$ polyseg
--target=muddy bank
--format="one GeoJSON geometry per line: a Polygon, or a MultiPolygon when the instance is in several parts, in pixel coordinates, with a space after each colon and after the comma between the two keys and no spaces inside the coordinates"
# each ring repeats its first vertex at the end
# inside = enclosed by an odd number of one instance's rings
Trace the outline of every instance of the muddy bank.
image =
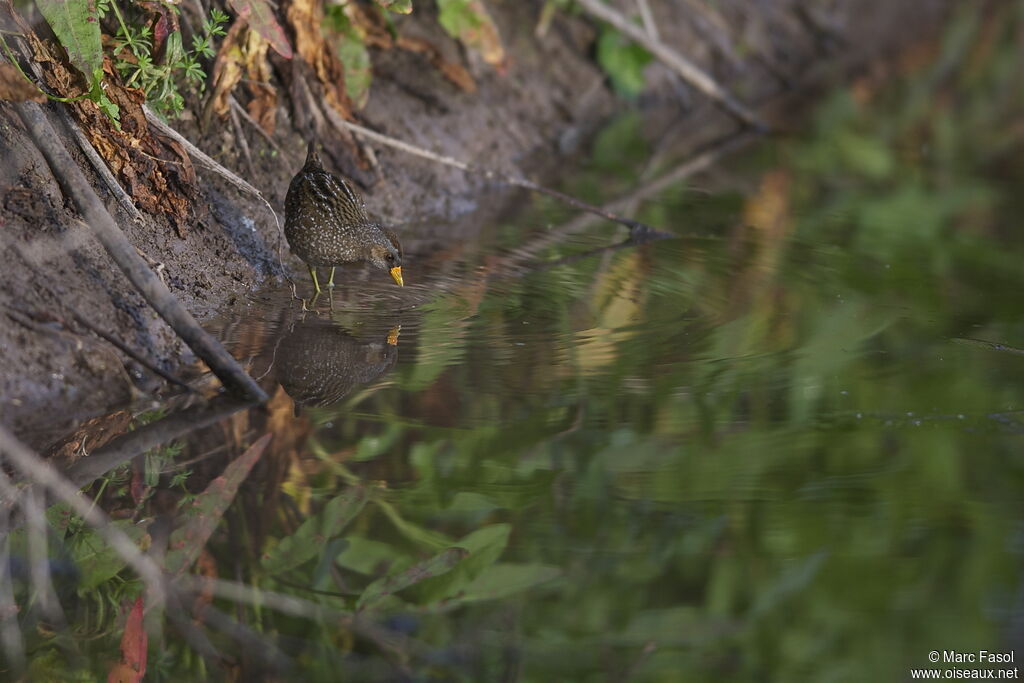
{"type": "MultiPolygon", "coordinates": [[[[8,103],[0,103],[0,226],[5,244],[0,257],[0,350],[0,417],[30,443],[41,448],[76,422],[161,388],[161,381],[76,320],[76,316],[131,347],[165,370],[173,371],[191,358],[171,331],[144,303],[82,226],[8,103]]],[[[534,33],[543,2],[490,2],[510,60],[502,75],[446,37],[429,2],[418,2],[414,13],[397,24],[399,33],[431,42],[450,61],[463,64],[478,82],[476,93],[460,92],[419,54],[394,50],[374,53],[374,87],[360,118],[367,126],[443,154],[506,171],[556,180],[551,170],[584,150],[590,135],[616,111],[630,105],[616,98],[593,56],[598,25],[582,16],[558,16],[542,38],[534,33]]],[[[660,38],[706,68],[745,102],[756,104],[785,89],[801,90],[808,74],[834,67],[845,70],[889,54],[934,30],[949,3],[840,0],[829,3],[759,3],[732,0],[715,4],[715,13],[700,12],[701,2],[652,3],[660,38]]],[[[181,301],[202,321],[233,303],[248,291],[280,276],[278,226],[265,205],[200,169],[201,196],[190,201],[193,219],[182,227],[152,214],[134,223],[98,181],[94,185],[125,232],[181,301]]],[[[455,240],[471,238],[483,217],[505,210],[516,194],[499,192],[479,178],[375,145],[376,170],[359,170],[336,139],[323,138],[331,166],[356,178],[371,210],[398,224],[410,256],[409,279],[415,279],[415,260],[455,240]]],[[[250,169],[231,125],[218,121],[202,130],[190,112],[172,124],[207,153],[260,189],[281,218],[288,181],[301,162],[309,129],[301,103],[292,103],[281,83],[274,150],[250,125],[240,128],[253,155],[250,169]]],[[[648,129],[654,141],[671,126],[696,144],[737,126],[666,68],[654,62],[647,70],[648,89],[637,102],[651,122],[648,129]]],[[[65,142],[89,177],[97,180],[70,137],[65,142]]],[[[298,263],[285,253],[285,266],[296,271],[298,263]]]]}

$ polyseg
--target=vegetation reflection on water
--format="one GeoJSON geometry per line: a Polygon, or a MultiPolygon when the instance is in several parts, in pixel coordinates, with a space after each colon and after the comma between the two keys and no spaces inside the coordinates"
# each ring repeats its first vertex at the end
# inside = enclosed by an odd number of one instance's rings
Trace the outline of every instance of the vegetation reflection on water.
{"type": "MultiPolygon", "coordinates": [[[[380,637],[256,608],[246,613],[254,630],[276,636],[305,672],[321,680],[454,677],[465,680],[889,680],[906,678],[934,650],[1001,650],[1020,639],[1024,360],[1000,343],[1024,345],[1018,295],[1024,284],[1017,217],[1021,208],[1020,61],[1008,10],[1000,27],[963,15],[940,44],[904,59],[900,73],[868,78],[826,100],[799,138],[760,145],[705,181],[704,193],[677,186],[638,208],[638,219],[690,236],[630,248],[600,250],[623,239],[617,228],[597,223],[580,233],[558,232],[570,216],[543,200],[469,244],[409,268],[410,288],[352,280],[321,315],[303,315],[276,292],[254,307],[256,318],[229,321],[221,331],[254,372],[284,385],[267,409],[267,429],[283,439],[263,490],[239,502],[259,509],[237,516],[250,547],[210,543],[220,574],[340,609],[365,609],[388,635],[380,637]]],[[[630,191],[649,156],[637,118],[626,116],[605,132],[585,173],[566,179],[570,191],[598,200],[630,191]]],[[[153,672],[173,680],[204,666],[182,643],[153,672]]]]}

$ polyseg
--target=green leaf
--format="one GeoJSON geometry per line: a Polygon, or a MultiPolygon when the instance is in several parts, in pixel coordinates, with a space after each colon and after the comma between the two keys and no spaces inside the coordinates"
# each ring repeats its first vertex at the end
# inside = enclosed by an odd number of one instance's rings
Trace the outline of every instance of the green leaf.
{"type": "Polygon", "coordinates": [[[372,76],[372,68],[370,56],[364,42],[364,36],[353,24],[345,14],[343,6],[329,6],[324,23],[333,30],[332,41],[344,68],[344,77],[346,92],[358,109],[367,104],[372,76]]]}
{"type": "Polygon", "coordinates": [[[228,507],[237,493],[238,488],[268,445],[272,435],[266,434],[258,440],[244,453],[226,467],[223,474],[212,481],[204,492],[198,495],[181,514],[185,523],[171,534],[165,568],[172,574],[184,572],[194,563],[228,507]]]}
{"type": "Polygon", "coordinates": [[[493,66],[499,66],[504,63],[505,55],[501,39],[496,27],[482,0],[438,0],[439,22],[450,35],[470,48],[479,52],[485,62],[493,66]]]}
{"type": "Polygon", "coordinates": [[[346,569],[366,575],[379,575],[385,572],[390,565],[403,557],[402,553],[389,543],[356,536],[349,536],[345,539],[348,543],[347,547],[335,558],[336,563],[346,569]]]}
{"type": "Polygon", "coordinates": [[[629,40],[613,28],[605,26],[602,31],[597,44],[597,60],[611,79],[613,87],[623,96],[635,97],[646,87],[643,71],[652,58],[649,52],[629,40]]]}
{"type": "Polygon", "coordinates": [[[408,539],[421,546],[434,549],[441,548],[451,544],[450,539],[444,534],[423,528],[404,519],[391,503],[378,499],[374,502],[400,533],[408,539]]]}
{"type": "Polygon", "coordinates": [[[54,504],[46,509],[46,519],[58,539],[62,539],[66,534],[69,527],[74,520],[75,515],[69,504],[63,502],[54,504]]]}
{"type": "Polygon", "coordinates": [[[540,564],[525,564],[499,563],[491,566],[465,587],[464,591],[456,600],[460,603],[504,598],[519,593],[524,592],[536,586],[553,580],[563,575],[559,568],[540,564]]]}
{"type": "Polygon", "coordinates": [[[368,493],[365,487],[357,486],[332,499],[319,514],[306,520],[292,535],[283,539],[262,558],[261,565],[267,571],[275,574],[294,568],[319,555],[331,539],[338,535],[362,510],[368,498],[368,493]]]}
{"type": "Polygon", "coordinates": [[[97,105],[113,122],[117,130],[121,129],[119,118],[119,106],[110,100],[102,88],[102,71],[93,86],[89,96],[97,105]]]}
{"type": "Polygon", "coordinates": [[[293,52],[283,29],[276,19],[273,8],[267,0],[228,0],[240,19],[247,21],[252,28],[269,43],[272,48],[282,56],[288,59],[292,58],[293,52]]]}
{"type": "Polygon", "coordinates": [[[438,578],[423,582],[416,590],[417,603],[430,604],[447,600],[465,591],[467,586],[483,572],[497,562],[507,546],[511,531],[511,525],[504,523],[486,526],[471,533],[455,544],[468,552],[468,556],[455,571],[438,578]]]}
{"type": "MultiPolygon", "coordinates": [[[[120,554],[115,550],[96,532],[87,526],[69,538],[67,544],[71,557],[81,574],[78,591],[81,596],[107,581],[119,573],[126,563],[120,554]]],[[[137,544],[146,534],[146,528],[127,519],[114,520],[111,524],[126,534],[137,544]]]]}
{"type": "Polygon", "coordinates": [[[466,549],[459,547],[451,547],[436,555],[396,574],[383,577],[373,582],[364,590],[357,603],[357,609],[364,609],[397,592],[427,579],[447,573],[466,557],[469,553],[466,549]]]}
{"type": "Polygon", "coordinates": [[[412,9],[412,0],[375,0],[377,4],[384,8],[396,13],[405,14],[411,13],[412,9]]]}
{"type": "Polygon", "coordinates": [[[59,40],[67,51],[71,63],[87,77],[90,91],[103,77],[103,56],[99,21],[94,3],[90,0],[37,0],[37,5],[59,40]]]}

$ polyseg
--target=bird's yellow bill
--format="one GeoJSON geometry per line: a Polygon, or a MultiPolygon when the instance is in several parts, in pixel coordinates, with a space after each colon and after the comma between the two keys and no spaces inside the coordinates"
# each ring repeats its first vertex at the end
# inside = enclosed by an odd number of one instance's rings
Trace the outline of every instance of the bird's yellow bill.
{"type": "Polygon", "coordinates": [[[399,326],[389,330],[386,342],[388,345],[397,346],[399,336],[401,327],[399,326]]]}
{"type": "Polygon", "coordinates": [[[390,269],[390,273],[396,283],[400,286],[404,286],[401,267],[395,267],[390,269]]]}

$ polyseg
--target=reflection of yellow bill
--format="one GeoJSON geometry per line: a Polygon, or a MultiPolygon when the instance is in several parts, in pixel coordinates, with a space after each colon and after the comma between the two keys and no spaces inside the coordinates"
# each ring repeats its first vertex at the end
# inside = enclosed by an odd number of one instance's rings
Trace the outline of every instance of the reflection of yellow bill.
{"type": "Polygon", "coordinates": [[[390,269],[390,273],[396,283],[401,286],[404,286],[401,267],[395,267],[390,269]]]}
{"type": "Polygon", "coordinates": [[[386,342],[388,345],[397,346],[400,330],[400,326],[393,328],[388,332],[386,342]]]}

